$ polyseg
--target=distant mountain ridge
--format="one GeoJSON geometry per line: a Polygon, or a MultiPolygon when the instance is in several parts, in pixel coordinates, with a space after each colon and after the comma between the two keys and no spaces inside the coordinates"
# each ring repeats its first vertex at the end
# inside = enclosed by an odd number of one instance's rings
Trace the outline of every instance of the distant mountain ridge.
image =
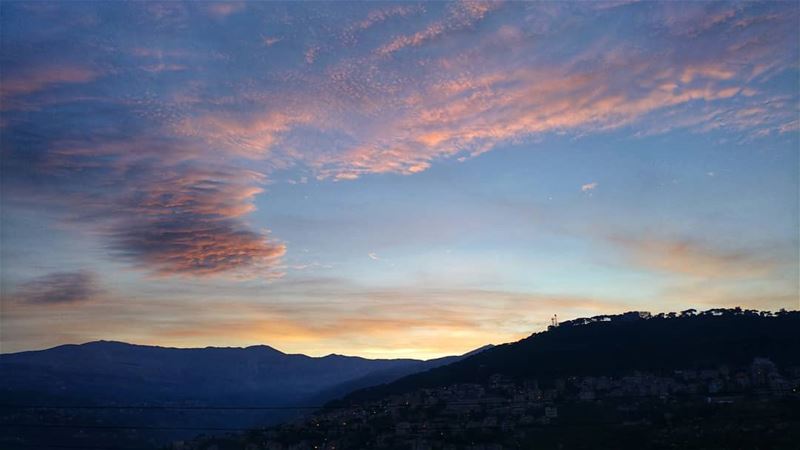
{"type": "Polygon", "coordinates": [[[50,392],[66,398],[75,397],[91,401],[128,402],[133,393],[137,402],[224,401],[228,403],[262,402],[294,404],[312,396],[316,397],[323,390],[366,377],[380,383],[411,373],[455,361],[459,356],[448,357],[427,361],[412,359],[371,359],[333,354],[320,357],[285,353],[269,346],[181,348],[139,345],[113,341],[94,341],[83,344],[69,344],[43,350],[0,355],[4,391],[22,390],[46,393],[50,392]]]}
{"type": "MultiPolygon", "coordinates": [[[[352,390],[389,382],[406,375],[457,361],[460,355],[426,361],[413,359],[373,359],[332,354],[321,357],[285,353],[264,344],[243,348],[234,347],[176,348],[138,345],[112,341],[95,341],[82,344],[63,345],[49,349],[0,355],[0,396],[7,405],[43,405],[57,407],[47,413],[59,412],[52,420],[99,424],[132,422],[170,427],[192,427],[193,431],[176,431],[144,433],[128,444],[157,446],[171,440],[194,436],[198,429],[226,427],[238,428],[266,425],[306,414],[314,405],[321,405],[352,390]],[[150,409],[136,410],[141,407],[193,407],[193,410],[159,411],[150,409]],[[65,409],[66,420],[58,406],[88,406],[99,405],[104,409],[65,409]],[[218,406],[226,407],[223,413],[212,408],[218,406]],[[123,406],[126,410],[117,410],[108,406],[123,406]]],[[[90,435],[92,441],[113,443],[120,435],[104,435],[98,431],[90,435]]],[[[73,442],[71,435],[54,433],[48,443],[73,442]]],[[[42,421],[36,410],[22,410],[29,421],[42,421]]],[[[19,411],[7,408],[0,411],[10,421],[19,411]]],[[[16,433],[37,433],[36,428],[24,428],[16,433]]],[[[3,441],[5,430],[0,430],[0,448],[3,441]]]]}

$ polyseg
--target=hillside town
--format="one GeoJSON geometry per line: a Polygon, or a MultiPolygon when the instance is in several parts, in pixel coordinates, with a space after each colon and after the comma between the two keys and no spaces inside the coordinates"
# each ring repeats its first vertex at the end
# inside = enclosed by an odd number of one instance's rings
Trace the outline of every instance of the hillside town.
{"type": "Polygon", "coordinates": [[[749,366],[675,370],[668,373],[634,372],[619,376],[581,376],[560,378],[546,384],[533,380],[516,381],[498,374],[484,384],[459,384],[432,389],[423,389],[356,406],[331,408],[304,420],[236,437],[220,438],[201,438],[191,442],[178,442],[171,447],[176,450],[222,450],[230,448],[293,450],[365,448],[426,450],[445,449],[494,450],[529,447],[534,441],[548,448],[557,448],[561,443],[580,447],[622,430],[614,439],[625,448],[624,436],[634,438],[642,433],[649,433],[650,442],[679,442],[683,439],[716,441],[730,427],[743,427],[754,437],[772,435],[790,436],[800,420],[800,367],[780,368],[767,358],[755,358],[749,366]],[[703,427],[696,426],[702,416],[703,427]]]}

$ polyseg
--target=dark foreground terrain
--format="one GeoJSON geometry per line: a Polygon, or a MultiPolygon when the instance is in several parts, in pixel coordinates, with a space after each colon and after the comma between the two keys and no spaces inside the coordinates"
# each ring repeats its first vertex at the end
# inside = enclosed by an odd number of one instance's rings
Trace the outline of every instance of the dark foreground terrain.
{"type": "Polygon", "coordinates": [[[571,320],[522,340],[456,357],[424,362],[412,360],[367,360],[333,355],[323,358],[287,355],[265,346],[242,349],[170,349],[104,342],[2,356],[0,366],[2,378],[0,412],[0,449],[176,449],[184,450],[329,449],[529,449],[612,448],[799,449],[800,432],[800,312],[769,313],[737,309],[654,315],[638,312],[571,320]]]}
{"type": "Polygon", "coordinates": [[[515,343],[499,346],[452,364],[410,376],[388,384],[354,392],[309,417],[275,427],[220,437],[203,437],[175,444],[173,448],[199,450],[250,449],[531,449],[586,448],[674,449],[693,448],[718,449],[798,449],[800,434],[800,312],[763,313],[730,309],[654,316],[641,312],[574,320],[515,343]]]}

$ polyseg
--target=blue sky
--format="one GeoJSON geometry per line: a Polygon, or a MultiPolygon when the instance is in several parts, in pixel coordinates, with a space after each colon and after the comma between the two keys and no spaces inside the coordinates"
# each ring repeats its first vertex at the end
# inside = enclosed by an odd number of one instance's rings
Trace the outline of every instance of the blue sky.
{"type": "Polygon", "coordinates": [[[565,318],[638,309],[654,312],[734,306],[763,309],[798,308],[798,115],[799,9],[795,3],[606,2],[566,3],[461,2],[445,3],[2,3],[2,122],[2,352],[105,338],[171,346],[268,344],[292,353],[432,357],[516,339],[543,328],[554,313],[565,318]]]}

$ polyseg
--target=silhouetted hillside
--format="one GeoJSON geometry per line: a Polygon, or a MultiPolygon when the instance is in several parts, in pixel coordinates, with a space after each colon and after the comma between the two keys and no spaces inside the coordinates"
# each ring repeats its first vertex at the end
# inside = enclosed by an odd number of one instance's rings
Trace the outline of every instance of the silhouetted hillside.
{"type": "Polygon", "coordinates": [[[756,357],[765,357],[782,366],[800,366],[800,312],[762,313],[737,309],[719,309],[698,313],[691,310],[683,313],[653,316],[638,312],[573,320],[514,343],[500,345],[455,363],[400,379],[392,383],[354,392],[335,405],[376,399],[421,388],[437,387],[460,383],[484,383],[495,373],[515,379],[535,379],[545,381],[567,376],[594,375],[615,375],[637,370],[656,372],[690,367],[699,368],[723,365],[746,365],[756,357]]]}
{"type": "Polygon", "coordinates": [[[796,449],[800,431],[800,312],[763,313],[730,309],[654,316],[638,312],[571,320],[522,340],[489,349],[449,365],[412,375],[388,384],[358,391],[303,419],[236,435],[202,436],[182,446],[186,450],[271,448],[284,450],[329,449],[587,449],[607,448],[664,450],[677,448],[732,449],[796,449]]]}

